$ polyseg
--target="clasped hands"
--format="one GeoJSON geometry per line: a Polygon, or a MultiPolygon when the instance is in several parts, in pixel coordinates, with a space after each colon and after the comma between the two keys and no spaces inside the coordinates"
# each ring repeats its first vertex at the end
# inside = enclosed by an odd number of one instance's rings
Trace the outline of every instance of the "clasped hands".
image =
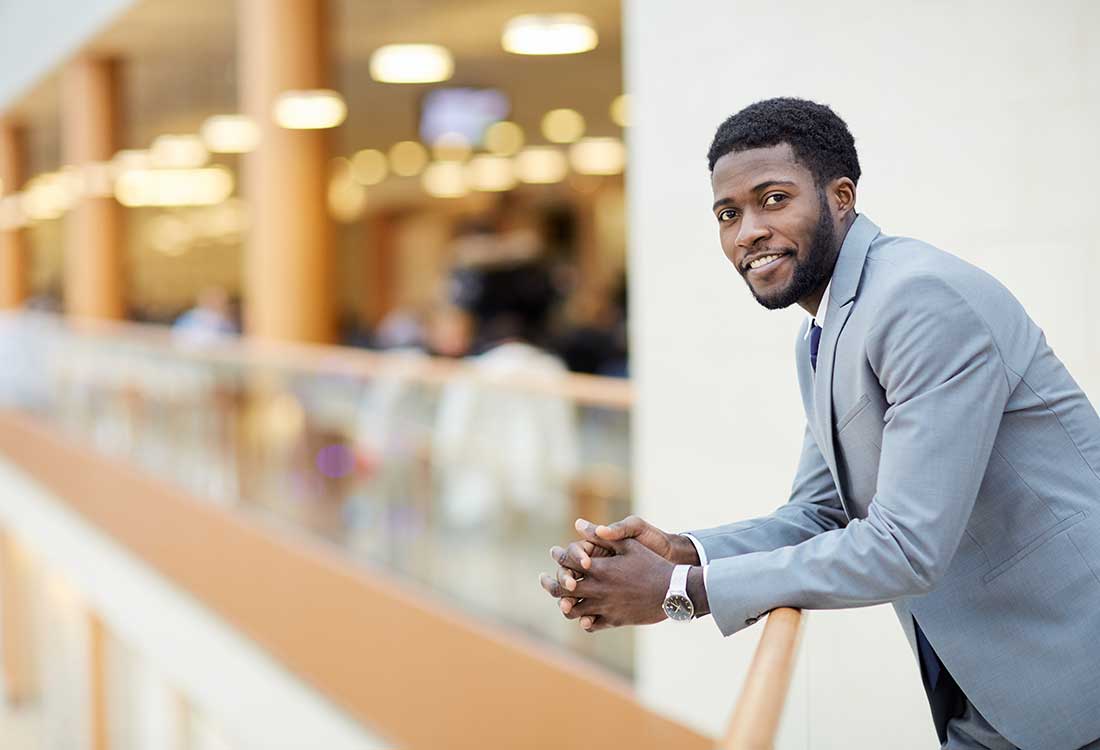
{"type": "Polygon", "coordinates": [[[597,525],[579,518],[574,526],[582,538],[565,547],[553,546],[549,553],[558,567],[555,575],[540,574],[540,583],[549,595],[559,600],[559,606],[566,619],[579,619],[579,625],[588,633],[617,626],[651,624],[666,619],[662,606],[674,566],[680,564],[699,565],[698,553],[688,537],[661,531],[637,516],[631,516],[610,525],[597,525]]]}

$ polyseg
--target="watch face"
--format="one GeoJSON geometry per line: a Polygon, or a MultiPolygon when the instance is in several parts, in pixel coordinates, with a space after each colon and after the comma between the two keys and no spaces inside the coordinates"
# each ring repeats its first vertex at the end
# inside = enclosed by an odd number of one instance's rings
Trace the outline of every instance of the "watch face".
{"type": "Polygon", "coordinates": [[[663,604],[663,609],[668,618],[675,621],[687,621],[692,619],[693,615],[693,605],[688,597],[678,594],[672,594],[666,598],[663,604]]]}

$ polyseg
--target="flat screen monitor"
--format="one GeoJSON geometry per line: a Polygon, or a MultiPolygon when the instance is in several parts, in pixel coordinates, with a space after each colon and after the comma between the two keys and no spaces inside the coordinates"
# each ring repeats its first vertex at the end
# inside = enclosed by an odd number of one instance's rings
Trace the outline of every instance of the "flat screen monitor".
{"type": "Polygon", "coordinates": [[[421,104],[420,133],[422,141],[429,144],[434,143],[443,133],[459,133],[474,147],[481,147],[486,129],[492,124],[507,117],[510,110],[510,103],[507,96],[499,90],[490,88],[452,87],[431,90],[424,95],[421,104]]]}

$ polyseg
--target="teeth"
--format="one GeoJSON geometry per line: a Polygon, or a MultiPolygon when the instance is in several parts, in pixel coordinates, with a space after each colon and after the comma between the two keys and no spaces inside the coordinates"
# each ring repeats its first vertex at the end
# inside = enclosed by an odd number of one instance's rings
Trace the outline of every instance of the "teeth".
{"type": "Polygon", "coordinates": [[[767,264],[781,257],[780,255],[768,255],[755,260],[750,263],[750,268],[754,269],[767,264]]]}

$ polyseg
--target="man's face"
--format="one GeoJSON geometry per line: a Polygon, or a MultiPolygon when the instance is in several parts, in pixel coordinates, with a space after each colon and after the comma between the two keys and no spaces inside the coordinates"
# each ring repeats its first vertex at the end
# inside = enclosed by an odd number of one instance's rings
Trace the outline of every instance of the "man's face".
{"type": "Polygon", "coordinates": [[[745,280],[757,301],[769,310],[783,308],[809,297],[830,279],[839,248],[835,221],[825,192],[817,188],[812,173],[796,161],[789,144],[731,152],[717,160],[712,173],[712,186],[715,200],[713,211],[719,225],[721,245],[726,256],[745,280]]]}

